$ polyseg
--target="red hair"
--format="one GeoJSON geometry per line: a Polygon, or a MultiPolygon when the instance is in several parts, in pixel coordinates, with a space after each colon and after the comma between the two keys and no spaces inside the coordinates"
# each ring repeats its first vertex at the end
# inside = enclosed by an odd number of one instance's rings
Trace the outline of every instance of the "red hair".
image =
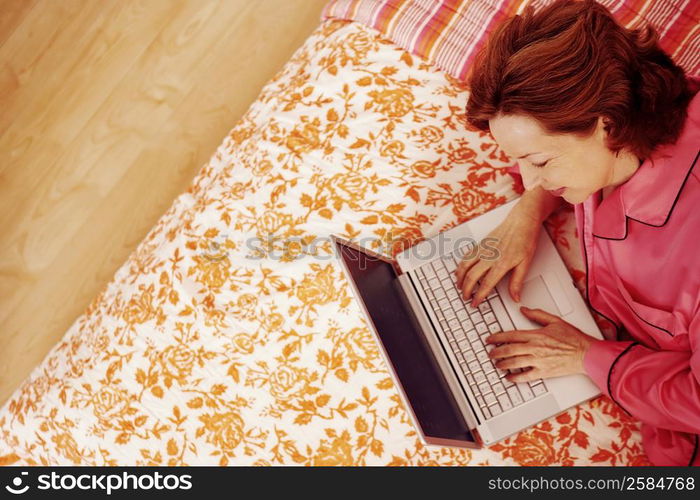
{"type": "Polygon", "coordinates": [[[467,121],[479,130],[488,131],[490,119],[499,114],[523,114],[535,118],[549,134],[571,133],[584,137],[593,133],[599,116],[603,116],[608,132],[607,148],[617,154],[623,147],[645,160],[658,145],[675,143],[683,128],[692,94],[684,71],[658,46],[658,34],[652,25],[630,30],[620,25],[606,8],[592,0],[558,0],[535,13],[531,5],[522,14],[506,19],[494,30],[486,44],[477,54],[468,79],[471,92],[466,108],[467,121]]]}

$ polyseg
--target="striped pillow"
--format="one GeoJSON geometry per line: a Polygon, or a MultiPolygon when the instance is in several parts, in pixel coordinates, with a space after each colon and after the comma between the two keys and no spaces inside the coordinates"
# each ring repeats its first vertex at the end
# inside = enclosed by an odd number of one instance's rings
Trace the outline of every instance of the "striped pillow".
{"type": "MultiPolygon", "coordinates": [[[[331,0],[322,11],[322,19],[332,18],[358,21],[381,32],[386,37],[406,50],[423,58],[446,72],[453,77],[464,80],[473,57],[492,31],[503,19],[522,12],[525,6],[530,3],[536,7],[548,4],[554,0],[331,0]]],[[[690,75],[700,75],[700,0],[598,0],[602,5],[606,6],[621,23],[628,28],[635,28],[644,22],[650,23],[659,31],[661,47],[690,75]]]]}

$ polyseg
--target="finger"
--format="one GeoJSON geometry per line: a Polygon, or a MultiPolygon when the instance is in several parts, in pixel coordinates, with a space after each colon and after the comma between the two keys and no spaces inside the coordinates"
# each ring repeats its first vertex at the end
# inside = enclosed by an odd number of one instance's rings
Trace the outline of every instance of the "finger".
{"type": "Polygon", "coordinates": [[[545,378],[545,372],[538,367],[530,367],[532,368],[527,368],[523,371],[519,373],[510,373],[506,375],[506,379],[513,383],[519,383],[528,382],[540,379],[545,378]]]}
{"type": "Polygon", "coordinates": [[[472,301],[472,306],[475,307],[489,295],[491,291],[499,282],[505,273],[500,271],[500,267],[492,266],[486,275],[481,281],[479,288],[472,301]]]}
{"type": "Polygon", "coordinates": [[[531,355],[529,343],[520,343],[508,343],[492,349],[489,353],[489,357],[493,360],[508,358],[516,356],[531,355]]]}
{"type": "Polygon", "coordinates": [[[466,266],[464,266],[460,263],[457,268],[455,272],[457,278],[456,282],[457,288],[461,288],[462,281],[468,269],[466,266]]]}
{"type": "Polygon", "coordinates": [[[536,361],[535,356],[531,355],[524,355],[520,356],[516,356],[503,359],[499,360],[494,363],[495,367],[501,370],[511,370],[519,368],[524,368],[531,367],[536,361]]]}
{"type": "Polygon", "coordinates": [[[513,270],[509,284],[509,290],[510,294],[514,301],[519,302],[523,284],[526,275],[529,267],[525,260],[513,269],[513,270]]]}
{"type": "Polygon", "coordinates": [[[517,330],[512,330],[493,334],[486,338],[485,341],[488,344],[495,344],[513,342],[519,343],[531,341],[531,335],[527,331],[517,330]]]}
{"type": "Polygon", "coordinates": [[[474,291],[475,286],[483,274],[488,271],[489,264],[479,260],[479,263],[471,268],[466,274],[461,287],[464,300],[468,300],[474,291]]]}
{"type": "Polygon", "coordinates": [[[465,275],[473,266],[479,262],[478,255],[474,256],[470,256],[468,257],[464,257],[459,263],[456,271],[457,279],[457,284],[461,289],[462,281],[465,275]]]}
{"type": "Polygon", "coordinates": [[[521,305],[520,311],[527,317],[543,325],[545,325],[560,321],[561,318],[555,315],[549,313],[541,309],[531,309],[521,305]]]}

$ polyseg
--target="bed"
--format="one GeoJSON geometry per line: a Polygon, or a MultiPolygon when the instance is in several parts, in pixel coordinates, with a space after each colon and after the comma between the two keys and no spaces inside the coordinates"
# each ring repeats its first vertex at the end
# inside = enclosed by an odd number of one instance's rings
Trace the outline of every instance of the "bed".
{"type": "MultiPolygon", "coordinates": [[[[421,444],[331,247],[330,233],[391,253],[503,204],[522,193],[522,185],[507,170],[512,164],[489,135],[469,129],[463,115],[468,91],[462,79],[474,52],[497,20],[524,7],[522,1],[400,1],[338,0],[328,3],[318,28],[263,90],[240,121],[230,131],[184,193],[178,197],[101,292],[0,410],[0,463],[19,465],[580,465],[647,465],[637,421],[603,395],[480,451],[421,444]],[[428,39],[409,35],[428,14],[441,14],[428,39]]],[[[610,1],[606,2],[629,26],[643,17],[665,27],[663,44],[689,73],[698,74],[698,3],[682,2],[610,1]]],[[[585,278],[571,209],[564,208],[547,219],[546,226],[582,294],[585,278]]],[[[596,317],[606,336],[612,335],[611,325],[596,317]]]]}

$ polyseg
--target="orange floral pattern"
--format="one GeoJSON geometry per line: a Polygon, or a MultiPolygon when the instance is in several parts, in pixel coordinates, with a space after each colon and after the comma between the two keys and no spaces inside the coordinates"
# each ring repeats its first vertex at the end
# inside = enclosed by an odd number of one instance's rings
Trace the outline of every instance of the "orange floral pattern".
{"type": "MultiPolygon", "coordinates": [[[[491,464],[550,465],[595,464],[646,465],[637,424],[606,397],[599,397],[488,448],[477,450],[424,446],[420,442],[327,238],[333,232],[390,254],[513,199],[521,187],[505,172],[510,163],[489,135],[469,129],[463,116],[468,91],[463,85],[357,23],[326,20],[271,81],[196,176],[188,190],[178,197],[101,293],[0,410],[0,464],[91,465],[296,464],[315,465],[472,465],[491,464]]],[[[561,210],[546,225],[582,291],[584,276],[571,210],[561,210]]]]}

